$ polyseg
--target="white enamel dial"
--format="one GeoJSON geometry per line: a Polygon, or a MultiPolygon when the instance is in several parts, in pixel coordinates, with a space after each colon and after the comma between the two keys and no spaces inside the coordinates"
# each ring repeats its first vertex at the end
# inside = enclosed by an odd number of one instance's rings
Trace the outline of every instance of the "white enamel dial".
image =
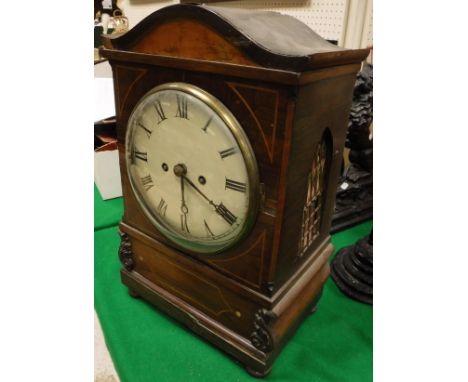
{"type": "Polygon", "coordinates": [[[126,149],[127,168],[133,190],[145,213],[163,234],[181,247],[200,253],[213,253],[229,247],[240,239],[252,223],[258,186],[258,175],[254,156],[248,141],[239,124],[225,106],[215,98],[199,88],[184,83],[171,83],[157,87],[144,96],[132,112],[127,128],[126,149]]]}

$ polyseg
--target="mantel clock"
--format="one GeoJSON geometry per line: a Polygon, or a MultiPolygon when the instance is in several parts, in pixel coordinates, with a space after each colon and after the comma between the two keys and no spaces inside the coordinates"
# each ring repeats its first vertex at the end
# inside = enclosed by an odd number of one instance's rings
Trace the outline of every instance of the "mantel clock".
{"type": "Polygon", "coordinates": [[[328,258],[332,252],[329,232],[354,81],[367,50],[346,50],[330,44],[296,19],[274,12],[247,11],[202,5],[178,4],[155,11],[124,35],[107,37],[100,53],[108,58],[113,70],[121,173],[124,202],[124,216],[120,224],[121,240],[119,255],[122,263],[121,278],[132,296],[140,296],[242,362],[251,374],[264,377],[271,369],[272,363],[301,321],[316,305],[329,272],[328,258]]]}

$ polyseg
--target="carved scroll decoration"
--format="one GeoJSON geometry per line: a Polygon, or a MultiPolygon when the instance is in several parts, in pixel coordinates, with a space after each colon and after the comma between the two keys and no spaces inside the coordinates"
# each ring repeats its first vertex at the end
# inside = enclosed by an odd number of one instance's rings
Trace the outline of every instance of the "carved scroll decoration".
{"type": "Polygon", "coordinates": [[[133,270],[135,264],[134,264],[132,247],[131,242],[129,237],[126,233],[119,231],[119,234],[121,238],[121,243],[119,249],[119,258],[123,266],[126,270],[131,271],[133,270]]]}
{"type": "Polygon", "coordinates": [[[250,338],[252,345],[258,349],[264,352],[269,352],[273,350],[273,342],[272,335],[270,331],[270,328],[274,321],[277,317],[273,312],[265,309],[259,309],[255,315],[254,326],[254,330],[251,335],[250,338]]]}
{"type": "Polygon", "coordinates": [[[303,255],[311,245],[315,238],[320,234],[320,230],[324,189],[324,178],[326,159],[326,144],[323,139],[316,147],[312,163],[312,167],[308,177],[308,184],[306,201],[303,210],[301,234],[299,244],[299,256],[303,255]]]}

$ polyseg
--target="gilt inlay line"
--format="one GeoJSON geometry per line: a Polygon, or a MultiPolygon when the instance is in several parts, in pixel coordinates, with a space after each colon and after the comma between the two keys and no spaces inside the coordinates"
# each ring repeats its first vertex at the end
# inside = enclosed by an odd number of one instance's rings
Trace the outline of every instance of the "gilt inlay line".
{"type": "Polygon", "coordinates": [[[279,96],[278,92],[271,89],[228,82],[228,86],[234,91],[251,115],[260,132],[265,145],[266,150],[271,163],[273,163],[274,152],[276,135],[277,121],[278,112],[279,104],[279,96]],[[261,92],[269,93],[275,95],[275,103],[273,117],[271,138],[271,142],[269,142],[266,136],[264,128],[249,103],[245,98],[239,91],[240,88],[244,88],[251,89],[261,92]]]}
{"type": "MultiPolygon", "coordinates": [[[[199,280],[203,283],[210,286],[215,290],[219,297],[223,305],[227,306],[227,309],[215,310],[207,305],[202,303],[199,299],[195,299],[191,296],[188,295],[183,291],[174,287],[175,286],[165,281],[161,278],[158,278],[157,284],[162,284],[168,289],[172,290],[173,293],[177,295],[182,296],[182,298],[192,302],[195,306],[196,305],[200,306],[211,313],[216,316],[220,316],[221,314],[226,312],[235,314],[235,309],[233,309],[218,286],[183,268],[171,261],[164,259],[163,261],[169,264],[169,268],[172,267],[176,268],[183,272],[188,274],[199,280]]],[[[157,274],[155,269],[150,265],[151,270],[153,274],[157,274]]]]}
{"type": "Polygon", "coordinates": [[[129,94],[131,90],[138,80],[140,80],[142,76],[146,74],[147,70],[145,69],[139,69],[131,67],[120,65],[116,67],[116,76],[117,78],[119,73],[119,69],[123,69],[127,71],[132,71],[138,73],[139,73],[130,84],[125,91],[124,95],[123,96],[121,100],[119,95],[121,94],[119,87],[119,85],[120,81],[113,81],[116,85],[116,93],[118,97],[118,108],[119,116],[121,113],[124,105],[129,94]]]}
{"type": "Polygon", "coordinates": [[[249,254],[261,243],[260,270],[259,268],[258,279],[257,284],[254,283],[244,278],[234,274],[230,272],[224,268],[222,269],[227,273],[235,276],[238,278],[243,280],[253,286],[258,287],[260,286],[262,282],[264,261],[265,245],[266,230],[263,231],[259,236],[255,242],[245,251],[236,256],[225,259],[217,259],[213,261],[214,264],[222,262],[224,263],[232,261],[249,254]]]}
{"type": "Polygon", "coordinates": [[[320,228],[321,222],[324,187],[324,174],[326,158],[326,145],[324,139],[317,145],[312,163],[312,167],[308,177],[308,183],[306,203],[303,208],[301,235],[299,245],[299,256],[303,255],[311,245],[316,237],[320,234],[320,228]]]}

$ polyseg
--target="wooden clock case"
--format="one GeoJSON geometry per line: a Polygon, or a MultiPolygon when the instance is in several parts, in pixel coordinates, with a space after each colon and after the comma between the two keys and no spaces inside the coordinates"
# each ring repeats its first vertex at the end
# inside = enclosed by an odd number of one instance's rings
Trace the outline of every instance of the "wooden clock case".
{"type": "Polygon", "coordinates": [[[225,8],[180,4],[157,10],[124,35],[107,37],[100,53],[108,58],[113,70],[121,173],[124,202],[124,214],[120,227],[122,240],[119,254],[122,265],[121,276],[131,295],[140,296],[239,360],[252,375],[263,376],[270,372],[273,361],[301,321],[316,305],[329,272],[328,258],[332,252],[329,233],[353,87],[361,61],[368,55],[368,50],[345,50],[328,43],[296,19],[273,12],[244,11],[225,8]],[[260,204],[255,223],[249,235],[234,247],[217,255],[199,255],[181,250],[159,233],[142,211],[130,187],[125,161],[125,134],[130,113],[140,98],[155,86],[170,82],[184,82],[200,87],[218,98],[240,122],[254,150],[259,168],[260,186],[260,204]],[[316,193],[314,214],[309,216],[311,192],[316,193]],[[308,228],[313,223],[314,233],[308,228]]]}

